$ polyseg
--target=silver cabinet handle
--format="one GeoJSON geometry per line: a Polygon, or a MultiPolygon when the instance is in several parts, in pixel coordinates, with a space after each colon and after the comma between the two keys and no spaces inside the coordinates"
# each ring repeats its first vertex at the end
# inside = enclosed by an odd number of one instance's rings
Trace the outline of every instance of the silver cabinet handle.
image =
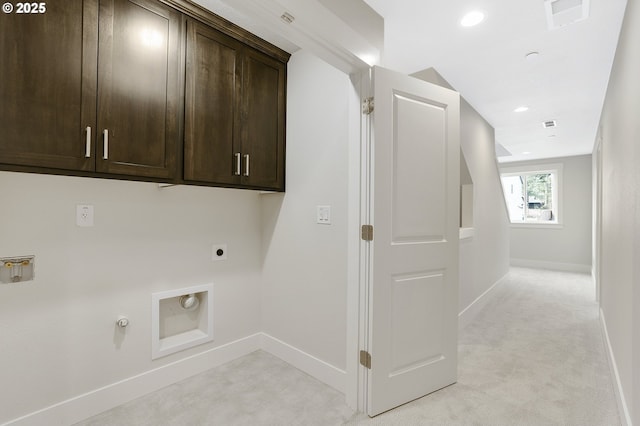
{"type": "Polygon", "coordinates": [[[109,147],[109,134],[108,129],[104,129],[103,132],[103,159],[106,160],[108,159],[109,147]]]}
{"type": "Polygon", "coordinates": [[[236,162],[236,166],[234,174],[237,176],[240,176],[241,174],[241,153],[236,153],[235,156],[236,162]]]}
{"type": "Polygon", "coordinates": [[[244,176],[247,176],[248,178],[250,171],[250,157],[247,153],[245,156],[244,154],[245,162],[245,169],[244,176]]]}
{"type": "Polygon", "coordinates": [[[87,125],[86,130],[86,139],[85,154],[85,158],[90,158],[91,156],[91,127],[87,125]]]}

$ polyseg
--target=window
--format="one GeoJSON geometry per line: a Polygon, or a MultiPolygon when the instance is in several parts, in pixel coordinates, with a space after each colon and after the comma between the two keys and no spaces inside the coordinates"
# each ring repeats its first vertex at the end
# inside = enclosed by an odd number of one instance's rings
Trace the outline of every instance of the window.
{"type": "Polygon", "coordinates": [[[501,170],[501,179],[506,203],[511,223],[516,224],[526,224],[557,225],[561,223],[561,200],[560,193],[562,174],[562,166],[559,164],[549,165],[503,168],[501,170]]]}

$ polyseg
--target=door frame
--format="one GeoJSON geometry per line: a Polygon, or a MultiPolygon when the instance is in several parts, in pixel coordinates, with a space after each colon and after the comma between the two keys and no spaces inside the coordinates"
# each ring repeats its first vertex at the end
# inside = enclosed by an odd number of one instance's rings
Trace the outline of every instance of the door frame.
{"type": "Polygon", "coordinates": [[[348,160],[349,170],[348,193],[348,252],[347,313],[346,372],[345,395],[347,404],[360,412],[366,412],[367,371],[359,364],[359,350],[366,347],[368,320],[368,296],[366,282],[366,273],[368,269],[367,256],[361,256],[363,250],[367,250],[368,246],[360,237],[360,225],[369,221],[369,179],[370,169],[369,153],[365,144],[369,130],[370,119],[367,115],[362,114],[362,99],[372,95],[371,81],[372,69],[350,75],[349,100],[349,156],[348,160]]]}
{"type": "Polygon", "coordinates": [[[592,276],[595,283],[595,299],[600,305],[601,293],[601,282],[602,232],[602,190],[603,186],[602,167],[602,155],[603,141],[602,128],[600,127],[597,134],[593,157],[592,161],[593,165],[592,169],[594,173],[593,180],[593,185],[595,190],[592,197],[594,206],[593,211],[593,254],[592,276]]]}

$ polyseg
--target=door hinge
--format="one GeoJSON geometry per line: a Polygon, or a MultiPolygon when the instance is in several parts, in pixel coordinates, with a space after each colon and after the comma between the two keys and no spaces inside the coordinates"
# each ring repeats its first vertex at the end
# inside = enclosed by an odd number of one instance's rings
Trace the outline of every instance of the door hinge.
{"type": "Polygon", "coordinates": [[[361,236],[362,240],[367,241],[373,241],[373,231],[374,233],[373,225],[362,225],[361,232],[361,236]]]}
{"type": "Polygon", "coordinates": [[[363,114],[367,115],[371,114],[374,110],[374,98],[372,97],[368,97],[363,100],[362,109],[363,114]]]}
{"type": "Polygon", "coordinates": [[[360,364],[366,368],[371,370],[371,355],[367,351],[361,350],[360,353],[360,364]]]}

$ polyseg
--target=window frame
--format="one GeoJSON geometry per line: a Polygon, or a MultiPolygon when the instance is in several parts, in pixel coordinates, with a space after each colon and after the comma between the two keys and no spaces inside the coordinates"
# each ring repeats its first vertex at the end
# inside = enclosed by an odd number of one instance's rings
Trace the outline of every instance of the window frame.
{"type": "Polygon", "coordinates": [[[532,163],[524,165],[500,167],[500,185],[501,185],[506,208],[508,213],[510,226],[516,228],[563,228],[563,165],[560,163],[532,163]],[[554,221],[543,222],[535,221],[529,221],[515,222],[511,220],[511,214],[504,185],[502,179],[503,177],[544,174],[550,173],[555,175],[555,182],[552,186],[553,197],[553,205],[552,211],[555,217],[554,221]]]}

